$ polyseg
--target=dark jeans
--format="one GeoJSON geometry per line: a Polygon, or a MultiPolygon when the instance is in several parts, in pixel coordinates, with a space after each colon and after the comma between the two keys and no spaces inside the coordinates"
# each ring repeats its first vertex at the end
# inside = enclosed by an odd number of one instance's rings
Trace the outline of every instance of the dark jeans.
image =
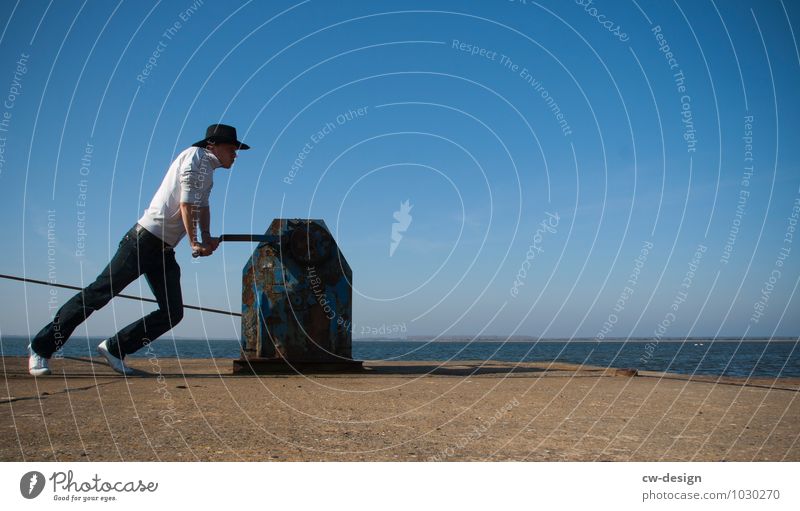
{"type": "Polygon", "coordinates": [[[183,316],[183,306],[180,282],[180,268],[175,259],[174,250],[156,236],[134,225],[124,236],[114,257],[93,283],[72,298],[59,309],[52,322],[43,328],[32,342],[33,351],[49,359],[67,340],[76,328],[95,311],[103,307],[129,284],[144,274],[158,303],[159,309],[120,330],[109,342],[111,353],[123,357],[142,348],[178,324],[183,316]]]}

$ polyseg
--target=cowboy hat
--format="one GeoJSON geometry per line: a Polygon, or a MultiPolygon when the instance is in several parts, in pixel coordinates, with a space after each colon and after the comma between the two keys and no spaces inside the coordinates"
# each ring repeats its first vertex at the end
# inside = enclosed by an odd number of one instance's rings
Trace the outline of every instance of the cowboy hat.
{"type": "Polygon", "coordinates": [[[237,137],[236,129],[232,126],[221,124],[211,124],[206,131],[206,137],[203,139],[191,145],[195,147],[204,147],[210,143],[232,143],[237,145],[239,150],[245,150],[250,149],[250,146],[239,141],[237,137]]]}

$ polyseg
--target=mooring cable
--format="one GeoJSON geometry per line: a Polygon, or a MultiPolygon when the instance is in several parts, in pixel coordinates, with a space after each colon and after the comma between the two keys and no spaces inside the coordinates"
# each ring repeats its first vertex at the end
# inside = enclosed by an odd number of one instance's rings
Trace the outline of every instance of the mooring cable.
{"type": "MultiPolygon", "coordinates": [[[[28,283],[36,284],[67,289],[81,291],[84,289],[76,286],[75,286],[27,278],[4,274],[0,274],[0,278],[28,283]]],[[[212,308],[183,304],[184,308],[196,310],[203,312],[208,312],[241,317],[241,313],[212,308]]],[[[119,297],[153,303],[158,303],[157,300],[138,296],[123,294],[117,294],[116,297],[119,297]]]]}

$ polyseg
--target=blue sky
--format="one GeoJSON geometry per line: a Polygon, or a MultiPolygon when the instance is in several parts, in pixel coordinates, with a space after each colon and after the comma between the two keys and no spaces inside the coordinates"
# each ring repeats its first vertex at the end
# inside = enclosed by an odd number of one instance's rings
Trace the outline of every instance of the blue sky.
{"type": "MultiPolygon", "coordinates": [[[[1,2],[0,89],[3,93],[0,180],[5,249],[0,272],[85,285],[106,265],[123,233],[139,218],[175,154],[202,137],[208,123],[232,123],[252,149],[241,153],[233,170],[218,170],[211,199],[213,232],[263,232],[275,217],[323,218],[354,271],[354,336],[381,326],[403,325],[409,335],[527,335],[553,337],[639,337],[666,336],[797,336],[800,329],[796,289],[800,275],[800,250],[791,234],[800,198],[798,151],[800,64],[796,40],[798,7],[790,2],[569,2],[495,1],[227,2],[224,12],[210,2],[181,0],[156,2],[1,2]],[[393,214],[408,199],[413,219],[390,257],[393,214]],[[289,171],[305,146],[307,155],[293,177],[289,171]],[[48,254],[48,228],[55,247],[48,254]]],[[[185,303],[240,310],[240,273],[252,246],[225,244],[213,257],[193,262],[184,240],[178,249],[185,303]]],[[[0,280],[2,334],[34,334],[72,293],[0,280]]],[[[105,337],[152,307],[117,298],[76,333],[105,337]]],[[[172,334],[183,337],[237,338],[238,319],[190,311],[172,334]]],[[[151,296],[143,278],[125,291],[151,296]]]]}

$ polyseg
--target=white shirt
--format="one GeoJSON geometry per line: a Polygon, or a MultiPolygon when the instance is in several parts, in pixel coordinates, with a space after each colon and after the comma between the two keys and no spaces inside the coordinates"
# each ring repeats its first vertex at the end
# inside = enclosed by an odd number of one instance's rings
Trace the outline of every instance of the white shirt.
{"type": "Polygon", "coordinates": [[[180,203],[184,202],[201,207],[208,207],[208,200],[213,184],[213,171],[220,166],[220,162],[211,152],[204,148],[190,147],[179,154],[170,166],[161,184],[148,207],[137,223],[174,248],[186,233],[180,209],[180,203]]]}

